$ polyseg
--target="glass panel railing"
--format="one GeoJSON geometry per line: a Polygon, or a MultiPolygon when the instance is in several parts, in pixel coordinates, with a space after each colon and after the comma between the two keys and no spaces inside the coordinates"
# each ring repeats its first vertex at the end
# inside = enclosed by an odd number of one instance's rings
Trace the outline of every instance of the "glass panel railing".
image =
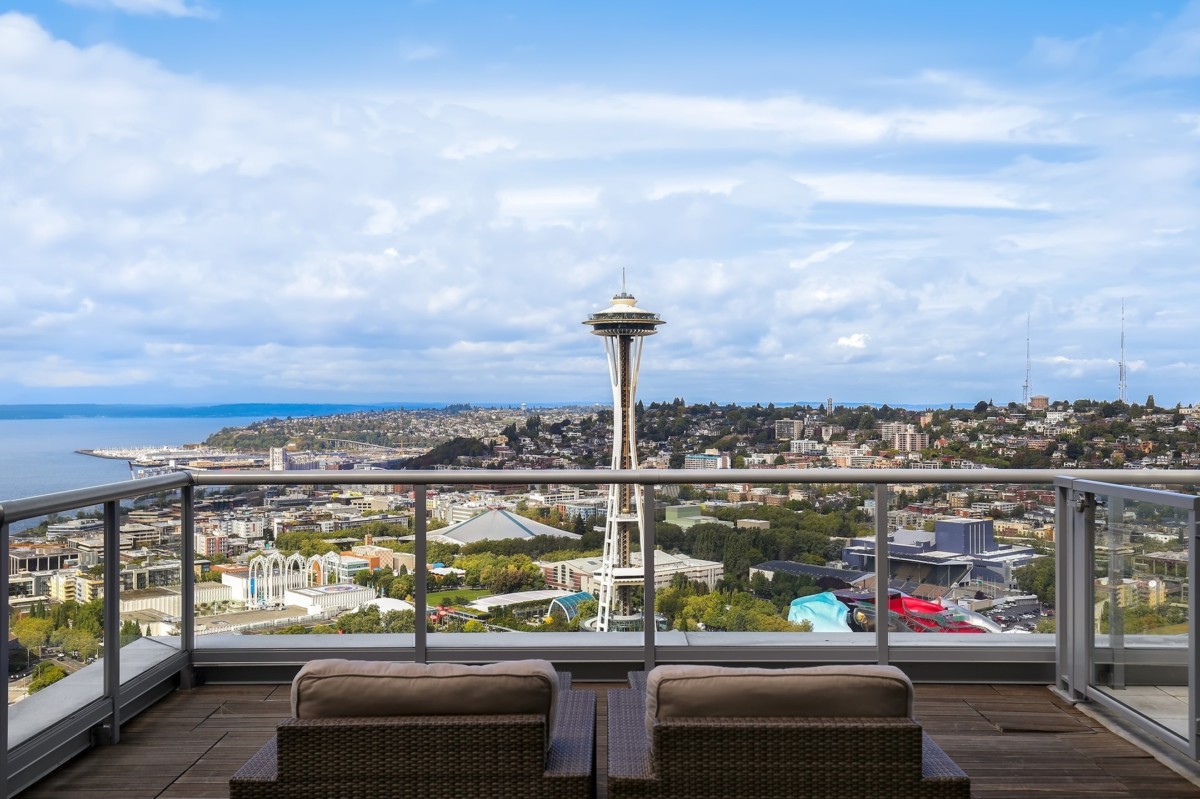
{"type": "Polygon", "coordinates": [[[1189,695],[1195,688],[1189,683],[1188,660],[1190,629],[1188,606],[1191,592],[1188,565],[1194,518],[1190,508],[1168,503],[1160,492],[1139,492],[1148,498],[1138,499],[1135,489],[1116,493],[1096,495],[1093,565],[1093,685],[1129,709],[1186,740],[1188,736],[1189,695]]]}
{"type": "Polygon", "coordinates": [[[103,653],[103,516],[98,507],[87,507],[70,514],[65,512],[27,519],[15,526],[9,544],[10,631],[8,741],[10,749],[103,696],[104,688],[97,660],[103,653]]]}
{"type": "Polygon", "coordinates": [[[894,646],[928,644],[927,634],[937,634],[939,646],[963,644],[1053,646],[1054,618],[1054,491],[1046,487],[987,483],[974,485],[936,484],[898,487],[888,512],[890,613],[894,635],[889,639],[894,646]]]}
{"type": "MultiPolygon", "coordinates": [[[[179,490],[139,497],[123,505],[119,521],[119,600],[120,640],[123,649],[140,640],[177,651],[181,649],[184,580],[183,509],[179,490]]],[[[103,562],[88,567],[88,580],[103,578],[103,562]]],[[[138,650],[149,648],[139,645],[138,650]]]]}
{"type": "Polygon", "coordinates": [[[122,685],[180,651],[179,616],[182,559],[179,524],[182,508],[178,491],[154,491],[138,496],[139,482],[134,482],[103,506],[85,505],[46,516],[25,518],[9,540],[10,629],[16,638],[10,650],[8,748],[16,746],[112,693],[105,663],[110,618],[117,625],[110,640],[120,642],[121,667],[114,675],[122,685]],[[115,595],[107,597],[109,586],[115,587],[115,595]]]}
{"type": "MultiPolygon", "coordinates": [[[[552,657],[551,653],[598,643],[599,603],[606,523],[607,487],[593,485],[565,488],[548,485],[533,492],[529,486],[515,487],[505,494],[487,494],[459,492],[455,501],[453,489],[442,491],[430,507],[428,548],[427,597],[430,651],[451,647],[493,646],[534,649],[552,657]]],[[[639,644],[641,588],[628,595],[638,610],[639,625],[628,624],[627,618],[609,629],[626,632],[629,644],[639,644]]]]}
{"type": "Polygon", "coordinates": [[[857,581],[870,570],[844,561],[847,543],[859,535],[869,537],[871,528],[860,495],[871,493],[868,487],[772,484],[760,486],[732,483],[701,486],[675,486],[662,492],[665,505],[656,541],[663,550],[655,558],[660,576],[659,610],[669,628],[688,632],[688,644],[703,646],[753,646],[767,643],[800,646],[873,646],[873,620],[862,600],[867,589],[857,581]],[[679,573],[688,567],[696,576],[679,573]]]}

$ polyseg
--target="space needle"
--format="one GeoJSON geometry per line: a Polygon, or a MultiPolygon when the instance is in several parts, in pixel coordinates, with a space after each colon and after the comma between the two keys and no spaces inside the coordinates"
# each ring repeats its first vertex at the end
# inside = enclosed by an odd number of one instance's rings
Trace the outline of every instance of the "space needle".
{"type": "MultiPolygon", "coordinates": [[[[636,439],[635,398],[643,339],[654,334],[663,321],[654,313],[637,307],[635,298],[624,290],[624,274],[621,292],[612,298],[612,305],[605,310],[590,315],[583,323],[592,327],[593,334],[604,337],[614,400],[612,470],[638,469],[636,439]]],[[[642,521],[643,489],[639,486],[614,484],[610,486],[600,578],[599,611],[594,630],[601,632],[642,629],[642,615],[633,606],[633,592],[643,581],[641,567],[631,567],[631,539],[636,526],[641,546],[645,541],[642,521]]]]}

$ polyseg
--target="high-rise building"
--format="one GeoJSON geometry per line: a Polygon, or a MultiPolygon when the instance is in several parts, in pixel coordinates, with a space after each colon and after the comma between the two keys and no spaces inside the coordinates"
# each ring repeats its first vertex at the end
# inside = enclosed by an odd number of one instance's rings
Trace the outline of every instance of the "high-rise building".
{"type": "MultiPolygon", "coordinates": [[[[608,309],[591,315],[583,323],[592,327],[592,332],[605,338],[614,404],[613,413],[613,450],[611,463],[613,469],[637,469],[635,396],[643,339],[654,333],[663,320],[653,313],[637,307],[635,297],[623,291],[614,296],[608,309]]],[[[614,484],[610,486],[607,508],[607,519],[599,581],[600,588],[599,611],[595,629],[600,632],[641,629],[641,615],[633,606],[634,590],[642,581],[642,568],[632,566],[630,557],[633,533],[636,527],[640,542],[644,544],[642,521],[643,492],[640,486],[614,484]]]]}
{"type": "Polygon", "coordinates": [[[922,433],[917,430],[916,426],[910,423],[894,422],[889,422],[881,425],[881,438],[892,448],[900,452],[911,452],[929,448],[929,434],[922,433]]]}
{"type": "Polygon", "coordinates": [[[776,440],[789,440],[803,438],[805,430],[805,422],[802,420],[788,420],[776,420],[775,425],[775,436],[776,440]]]}
{"type": "Polygon", "coordinates": [[[286,449],[282,447],[272,447],[270,450],[270,465],[269,467],[271,471],[288,471],[290,464],[290,456],[286,449]]]}

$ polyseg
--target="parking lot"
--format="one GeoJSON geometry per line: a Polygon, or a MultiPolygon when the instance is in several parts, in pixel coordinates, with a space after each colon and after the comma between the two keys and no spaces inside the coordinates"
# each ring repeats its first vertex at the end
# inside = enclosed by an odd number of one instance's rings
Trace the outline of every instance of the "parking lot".
{"type": "Polygon", "coordinates": [[[1006,604],[997,606],[984,612],[984,615],[996,622],[1006,631],[1017,631],[1034,632],[1040,618],[1053,617],[1053,608],[1047,608],[1035,602],[1023,602],[1010,605],[1006,604]]]}

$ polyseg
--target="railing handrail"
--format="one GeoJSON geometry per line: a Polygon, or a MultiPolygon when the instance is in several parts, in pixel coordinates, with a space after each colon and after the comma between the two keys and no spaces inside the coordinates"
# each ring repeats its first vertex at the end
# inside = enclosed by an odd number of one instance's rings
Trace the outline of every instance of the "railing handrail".
{"type": "Polygon", "coordinates": [[[0,502],[0,523],[11,523],[59,512],[72,510],[154,493],[182,488],[193,484],[192,476],[184,471],[139,479],[101,485],[0,502]]]}
{"type": "Polygon", "coordinates": [[[809,469],[680,469],[588,470],[566,469],[495,470],[482,469],[418,470],[384,470],[194,471],[180,472],[0,502],[0,523],[11,523],[63,511],[189,486],[362,484],[447,485],[531,485],[548,484],[577,485],[622,483],[639,485],[740,483],[761,485],[778,484],[1018,484],[1051,486],[1058,477],[1135,485],[1200,485],[1200,470],[1050,469],[881,469],[817,468],[809,469]]]}
{"type": "Polygon", "coordinates": [[[492,470],[485,469],[441,470],[266,471],[191,472],[196,485],[329,484],[333,483],[455,485],[492,484],[622,484],[653,485],[684,483],[807,484],[862,484],[999,483],[1052,485],[1057,477],[1067,477],[1126,484],[1200,484],[1200,470],[1048,469],[862,469],[840,468],[786,469],[637,469],[627,470],[593,469],[588,470],[566,469],[492,470]]]}

